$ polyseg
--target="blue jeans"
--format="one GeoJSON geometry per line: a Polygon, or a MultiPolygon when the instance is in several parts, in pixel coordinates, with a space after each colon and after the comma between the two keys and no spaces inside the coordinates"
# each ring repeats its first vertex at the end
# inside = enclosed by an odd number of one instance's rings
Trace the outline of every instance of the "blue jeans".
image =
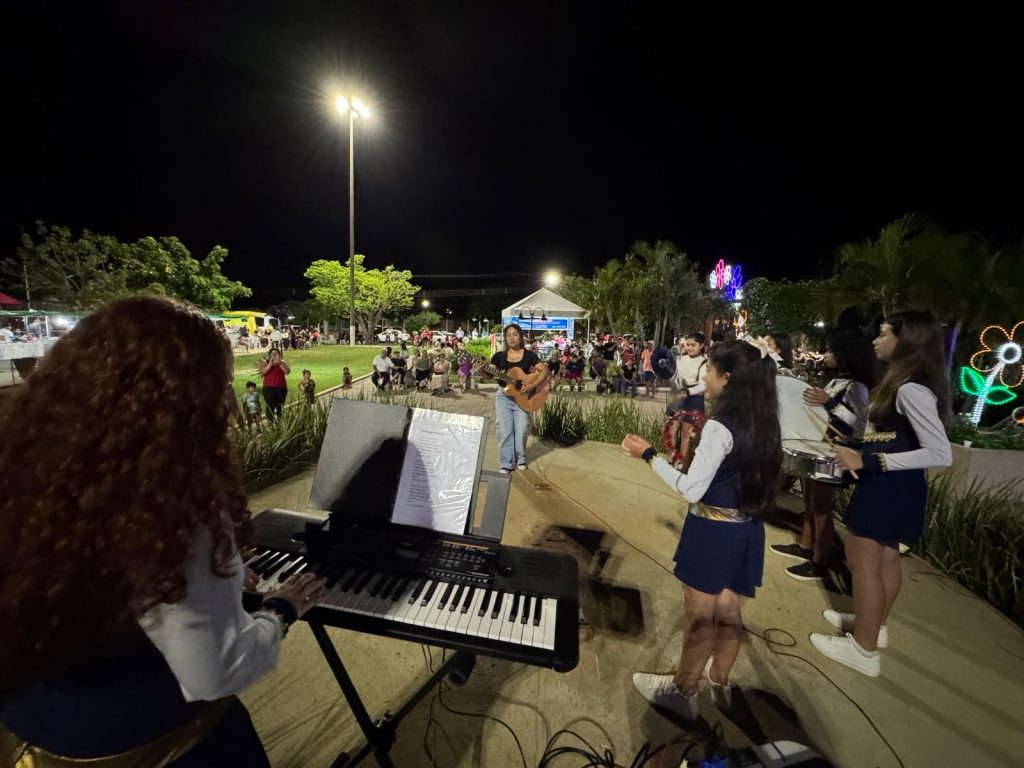
{"type": "Polygon", "coordinates": [[[625,396],[628,390],[630,390],[631,397],[635,398],[637,395],[637,383],[635,379],[631,380],[627,380],[623,378],[618,378],[617,381],[618,394],[625,396]]]}
{"type": "Polygon", "coordinates": [[[511,469],[520,464],[526,464],[525,449],[530,420],[529,414],[522,410],[512,398],[498,392],[495,397],[495,414],[499,453],[500,468],[511,469]]]}

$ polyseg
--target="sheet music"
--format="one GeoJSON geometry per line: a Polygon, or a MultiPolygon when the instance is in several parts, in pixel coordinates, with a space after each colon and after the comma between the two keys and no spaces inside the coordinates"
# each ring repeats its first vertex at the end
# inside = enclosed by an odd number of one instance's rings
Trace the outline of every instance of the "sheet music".
{"type": "Polygon", "coordinates": [[[405,455],[392,518],[393,523],[417,526],[454,534],[464,534],[473,495],[485,421],[482,417],[414,409],[409,427],[405,455]]]}

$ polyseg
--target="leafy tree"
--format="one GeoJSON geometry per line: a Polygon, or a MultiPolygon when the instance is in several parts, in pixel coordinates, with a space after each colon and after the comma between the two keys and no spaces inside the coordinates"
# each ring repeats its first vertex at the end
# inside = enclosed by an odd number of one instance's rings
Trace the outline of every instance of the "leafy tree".
{"type": "MultiPolygon", "coordinates": [[[[392,264],[382,269],[367,270],[364,266],[364,255],[356,254],[355,259],[356,295],[354,319],[367,338],[372,338],[374,329],[382,316],[387,312],[398,312],[412,306],[415,293],[421,288],[411,283],[412,273],[407,270],[396,270],[392,264]]],[[[311,292],[321,306],[337,317],[349,316],[349,263],[342,264],[337,261],[315,260],[305,272],[305,276],[312,284],[311,292]]]]}
{"type": "Polygon", "coordinates": [[[404,323],[404,330],[411,333],[415,331],[417,332],[425,328],[436,328],[440,325],[441,318],[438,313],[430,310],[425,310],[409,316],[404,323]]]}
{"type": "Polygon", "coordinates": [[[75,309],[91,309],[118,297],[140,293],[150,293],[173,296],[213,311],[226,310],[234,298],[251,295],[250,289],[225,277],[219,270],[228,253],[225,248],[216,245],[202,261],[196,261],[177,237],[145,237],[132,244],[121,243],[114,237],[85,230],[76,239],[69,228],[37,222],[35,239],[26,232],[22,236],[16,258],[4,261],[3,272],[19,283],[25,272],[34,297],[75,309]]]}
{"type": "MultiPolygon", "coordinates": [[[[634,244],[627,259],[632,265],[634,272],[631,285],[635,303],[634,317],[640,316],[653,327],[653,337],[658,344],[664,342],[669,328],[675,331],[696,325],[703,317],[702,286],[695,266],[674,242],[660,240],[652,244],[640,241],[634,244]]],[[[636,332],[642,335],[642,328],[638,328],[636,332]]]]}

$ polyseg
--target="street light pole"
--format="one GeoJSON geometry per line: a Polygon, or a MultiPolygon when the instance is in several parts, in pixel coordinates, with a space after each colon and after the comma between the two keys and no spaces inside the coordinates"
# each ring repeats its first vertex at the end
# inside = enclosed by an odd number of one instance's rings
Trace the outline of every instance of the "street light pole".
{"type": "Polygon", "coordinates": [[[355,253],[354,198],[354,133],[355,111],[350,105],[349,110],[349,235],[349,260],[350,264],[349,277],[350,322],[349,329],[350,346],[356,346],[355,311],[355,264],[354,257],[355,253]]]}
{"type": "Polygon", "coordinates": [[[339,113],[343,114],[347,112],[349,120],[349,155],[348,159],[349,187],[349,278],[350,320],[349,326],[350,346],[356,346],[355,311],[355,284],[354,187],[354,124],[357,117],[369,118],[370,112],[360,100],[340,97],[336,101],[336,107],[339,113]]]}

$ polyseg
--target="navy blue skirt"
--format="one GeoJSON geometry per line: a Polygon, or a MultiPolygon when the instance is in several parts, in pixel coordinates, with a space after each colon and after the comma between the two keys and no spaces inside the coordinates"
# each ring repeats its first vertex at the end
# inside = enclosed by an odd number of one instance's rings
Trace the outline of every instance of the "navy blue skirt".
{"type": "Polygon", "coordinates": [[[687,514],[674,559],[676,563],[674,574],[685,585],[706,594],[718,594],[726,588],[746,597],[754,597],[756,589],[762,584],[765,535],[762,521],[732,522],[711,520],[687,514]]]}
{"type": "Polygon", "coordinates": [[[844,515],[844,521],[850,531],[858,536],[875,540],[886,546],[897,548],[899,543],[912,544],[922,535],[927,488],[924,470],[902,470],[885,473],[862,475],[860,480],[855,482],[855,490],[844,515]]]}

